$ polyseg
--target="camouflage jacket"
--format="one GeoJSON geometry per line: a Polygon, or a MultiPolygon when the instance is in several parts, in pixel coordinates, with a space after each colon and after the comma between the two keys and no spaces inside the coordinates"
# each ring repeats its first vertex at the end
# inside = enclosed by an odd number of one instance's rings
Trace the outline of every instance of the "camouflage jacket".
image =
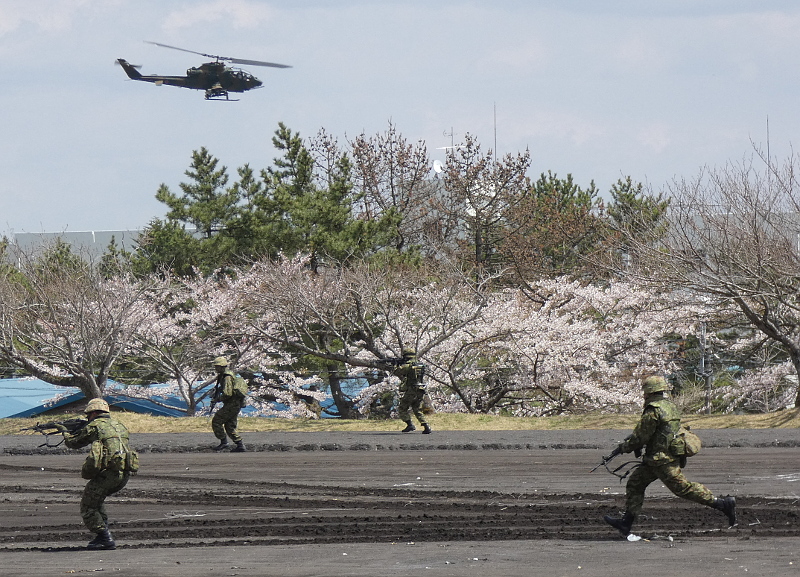
{"type": "Polygon", "coordinates": [[[675,434],[680,429],[680,413],[674,403],[661,395],[652,395],[645,400],[645,406],[641,417],[632,434],[618,446],[623,453],[644,449],[644,463],[655,465],[661,465],[674,462],[676,458],[671,453],[669,449],[670,444],[675,434]]]}
{"type": "Polygon", "coordinates": [[[401,364],[394,370],[394,374],[400,378],[401,382],[399,389],[402,391],[425,388],[424,380],[425,366],[414,358],[408,362],[401,364]]]}
{"type": "Polygon", "coordinates": [[[129,445],[129,433],[125,425],[105,413],[93,419],[84,427],[74,433],[66,434],[64,436],[66,446],[73,449],[80,448],[97,442],[102,445],[102,459],[97,465],[101,468],[114,468],[122,471],[126,465],[128,456],[131,451],[129,445]]]}
{"type": "Polygon", "coordinates": [[[216,384],[213,396],[213,400],[220,401],[224,404],[233,401],[239,402],[246,398],[248,394],[248,386],[246,381],[241,377],[229,370],[227,370],[217,376],[216,384]]]}

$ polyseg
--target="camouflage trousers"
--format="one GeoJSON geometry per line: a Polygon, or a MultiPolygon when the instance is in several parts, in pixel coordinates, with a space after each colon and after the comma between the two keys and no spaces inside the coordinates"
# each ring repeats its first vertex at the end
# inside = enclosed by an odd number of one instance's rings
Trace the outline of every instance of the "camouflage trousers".
{"type": "Polygon", "coordinates": [[[96,534],[107,527],[108,519],[105,507],[105,499],[125,487],[131,475],[127,472],[103,470],[96,477],[88,481],[84,489],[80,505],[80,512],[84,523],[88,530],[96,534]]]}
{"type": "Polygon", "coordinates": [[[634,469],[626,485],[626,512],[631,513],[635,516],[639,514],[642,508],[646,488],[657,479],[662,481],[669,490],[677,496],[703,505],[710,506],[714,500],[712,492],[702,484],[688,481],[677,462],[661,465],[652,465],[644,464],[634,469]]]}
{"type": "Polygon", "coordinates": [[[238,442],[243,439],[237,432],[239,412],[244,405],[242,400],[233,399],[224,403],[222,407],[217,411],[212,419],[212,430],[216,438],[222,441],[226,440],[226,434],[234,442],[238,442]]]}
{"type": "Polygon", "coordinates": [[[421,425],[425,425],[427,423],[422,409],[425,392],[425,388],[413,387],[408,387],[400,390],[401,396],[398,407],[398,416],[400,420],[407,422],[411,420],[410,414],[412,411],[421,425]]]}

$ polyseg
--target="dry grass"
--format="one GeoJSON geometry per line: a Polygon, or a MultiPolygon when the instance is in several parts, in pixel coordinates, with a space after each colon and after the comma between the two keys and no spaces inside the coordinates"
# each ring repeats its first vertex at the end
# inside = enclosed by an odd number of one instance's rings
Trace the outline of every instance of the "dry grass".
{"type": "MultiPolygon", "coordinates": [[[[615,415],[593,414],[537,418],[521,418],[466,414],[437,414],[430,416],[431,427],[437,430],[551,430],[576,429],[631,429],[638,420],[638,414],[615,415]]],[[[240,419],[240,431],[245,432],[268,432],[272,431],[295,432],[351,431],[396,431],[400,423],[395,420],[340,420],[328,419],[316,420],[245,417],[240,419]]],[[[748,429],[781,428],[800,428],[800,408],[765,414],[749,415],[684,415],[683,422],[697,429],[743,428],[748,429]]],[[[114,413],[133,433],[210,432],[210,417],[188,417],[184,418],[156,417],[131,413],[114,413]]],[[[0,419],[0,435],[18,434],[20,429],[36,424],[37,419],[0,419]]],[[[56,418],[69,418],[81,415],[64,415],[56,418]]]]}

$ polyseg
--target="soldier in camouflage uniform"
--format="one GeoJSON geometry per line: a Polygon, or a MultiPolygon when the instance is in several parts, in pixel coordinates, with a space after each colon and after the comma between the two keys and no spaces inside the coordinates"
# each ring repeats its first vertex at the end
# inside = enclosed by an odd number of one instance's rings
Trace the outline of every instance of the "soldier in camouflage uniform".
{"type": "Polygon", "coordinates": [[[213,449],[221,452],[229,447],[227,436],[236,444],[231,452],[245,452],[246,448],[237,430],[239,413],[246,404],[246,392],[241,391],[236,385],[237,381],[235,374],[229,370],[226,357],[217,357],[214,361],[214,367],[217,374],[217,378],[213,401],[222,402],[223,406],[218,410],[212,419],[212,432],[221,443],[213,449]]]}
{"type": "Polygon", "coordinates": [[[71,434],[64,427],[60,426],[67,447],[74,449],[92,444],[93,446],[82,470],[82,476],[89,479],[84,489],[80,506],[80,512],[85,526],[97,536],[86,546],[90,550],[108,550],[117,548],[108,527],[108,518],[104,504],[106,497],[119,491],[126,486],[131,473],[128,456],[130,452],[128,430],[123,424],[111,417],[108,403],[98,397],[89,401],[85,410],[89,423],[71,434]]]}
{"type": "Polygon", "coordinates": [[[673,402],[666,397],[667,384],[664,378],[659,376],[649,376],[643,380],[644,408],[642,416],[631,435],[614,450],[611,456],[634,451],[638,454],[644,448],[643,463],[634,470],[626,484],[626,509],[622,517],[605,516],[604,520],[624,536],[629,534],[633,523],[642,508],[646,488],[657,479],[662,481],[667,488],[679,497],[722,511],[726,515],[731,527],[737,524],[734,497],[715,498],[710,490],[700,483],[690,482],[683,474],[677,457],[670,452],[670,443],[680,427],[680,414],[673,402]]]}
{"type": "Polygon", "coordinates": [[[423,434],[431,434],[431,429],[426,420],[422,407],[426,390],[423,380],[424,374],[424,367],[417,361],[416,352],[413,348],[404,348],[403,352],[402,363],[394,369],[394,374],[400,378],[401,382],[399,387],[400,397],[398,408],[398,416],[407,426],[401,431],[405,433],[417,430],[411,420],[410,414],[412,411],[423,428],[423,434]]]}

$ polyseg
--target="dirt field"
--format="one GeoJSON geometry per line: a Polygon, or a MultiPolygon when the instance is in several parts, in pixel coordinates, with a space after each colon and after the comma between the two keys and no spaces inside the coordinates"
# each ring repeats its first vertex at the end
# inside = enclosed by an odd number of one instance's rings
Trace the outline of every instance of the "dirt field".
{"type": "Polygon", "coordinates": [[[142,469],[123,492],[108,499],[111,528],[119,546],[116,551],[88,552],[83,548],[91,536],[83,529],[78,513],[81,453],[37,447],[40,436],[0,436],[0,559],[4,560],[3,575],[59,575],[100,571],[132,576],[277,575],[293,576],[476,575],[483,577],[547,574],[551,576],[648,574],[653,575],[794,575],[800,568],[800,488],[800,429],[736,430],[699,430],[706,446],[685,471],[691,479],[705,483],[717,495],[735,495],[739,510],[739,526],[729,529],[722,513],[673,498],[658,482],[651,486],[641,520],[633,529],[641,541],[627,542],[601,521],[603,514],[617,512],[623,505],[624,485],[602,469],[588,473],[627,431],[571,431],[435,432],[431,435],[388,433],[263,433],[246,435],[248,454],[214,453],[212,435],[135,435],[131,442],[141,453],[142,469]]]}

